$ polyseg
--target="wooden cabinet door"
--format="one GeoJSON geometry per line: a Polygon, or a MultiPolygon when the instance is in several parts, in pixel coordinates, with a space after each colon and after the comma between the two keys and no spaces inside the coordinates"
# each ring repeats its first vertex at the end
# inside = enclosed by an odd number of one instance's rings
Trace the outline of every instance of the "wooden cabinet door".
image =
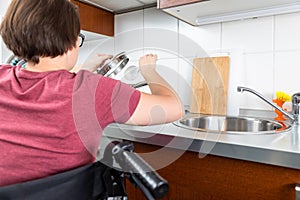
{"type": "MultiPolygon", "coordinates": [[[[158,170],[158,173],[169,182],[170,189],[169,192],[163,199],[168,200],[204,200],[208,199],[223,200],[234,200],[238,199],[245,200],[290,200],[295,199],[295,184],[300,182],[300,170],[293,169],[252,162],[209,155],[203,158],[199,158],[198,154],[194,152],[185,152],[179,159],[162,169],[158,170]]],[[[130,200],[141,200],[145,199],[140,190],[127,183],[127,191],[130,200]]],[[[134,143],[135,152],[152,152],[161,147],[138,143],[134,143]]],[[[146,160],[155,170],[155,166],[162,158],[180,150],[168,149],[165,154],[160,154],[158,159],[146,160]]]]}
{"type": "Polygon", "coordinates": [[[77,0],[71,0],[71,2],[78,6],[81,24],[81,29],[88,31],[97,33],[109,36],[114,36],[114,14],[110,12],[100,8],[81,2],[77,0]]]}

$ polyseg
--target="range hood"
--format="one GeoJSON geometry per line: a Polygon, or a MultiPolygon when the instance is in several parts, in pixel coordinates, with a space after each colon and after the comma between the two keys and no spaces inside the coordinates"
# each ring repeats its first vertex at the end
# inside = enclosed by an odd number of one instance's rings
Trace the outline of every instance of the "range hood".
{"type": "Polygon", "coordinates": [[[83,2],[91,4],[97,6],[114,13],[117,14],[119,14],[136,10],[140,10],[140,9],[152,7],[156,7],[157,3],[157,0],[80,0],[83,2]]]}
{"type": "Polygon", "coordinates": [[[237,20],[251,18],[267,16],[278,14],[282,14],[287,13],[296,12],[300,11],[300,0],[206,0],[198,3],[194,3],[181,6],[174,7],[163,9],[163,10],[171,15],[176,17],[194,26],[207,24],[237,20]]]}

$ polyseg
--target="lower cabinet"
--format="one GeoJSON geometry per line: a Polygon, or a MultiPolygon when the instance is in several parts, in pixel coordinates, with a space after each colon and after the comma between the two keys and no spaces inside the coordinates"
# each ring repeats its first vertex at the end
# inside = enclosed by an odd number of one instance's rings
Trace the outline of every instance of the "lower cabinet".
{"type": "MultiPolygon", "coordinates": [[[[179,159],[167,166],[157,171],[160,175],[168,181],[170,188],[169,193],[162,199],[179,200],[204,200],[208,199],[225,200],[245,199],[266,200],[286,200],[295,199],[295,185],[300,182],[300,170],[293,169],[258,163],[216,156],[208,155],[201,159],[196,152],[182,152],[183,154],[179,159]]],[[[144,157],[140,154],[154,169],[161,160],[179,151],[171,148],[165,151],[154,158],[148,159],[144,157]]],[[[130,200],[139,200],[146,199],[140,190],[128,182],[126,182],[126,190],[130,200]]],[[[146,144],[134,143],[135,152],[140,153],[152,152],[157,150],[162,147],[146,144]]]]}

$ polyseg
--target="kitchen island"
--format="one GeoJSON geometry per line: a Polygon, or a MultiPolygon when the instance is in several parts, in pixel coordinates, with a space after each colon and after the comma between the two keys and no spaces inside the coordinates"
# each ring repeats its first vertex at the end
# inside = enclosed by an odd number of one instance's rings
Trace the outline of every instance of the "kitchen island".
{"type": "MultiPolygon", "coordinates": [[[[296,199],[295,187],[300,181],[300,161],[299,157],[300,153],[300,144],[298,126],[294,126],[289,130],[274,134],[257,135],[253,134],[242,135],[234,134],[219,134],[195,131],[181,128],[172,123],[156,126],[148,126],[142,127],[113,124],[108,127],[105,131],[105,135],[111,138],[133,141],[137,152],[159,172],[161,176],[168,180],[170,185],[170,191],[168,195],[165,199],[296,199]]],[[[140,192],[128,186],[130,199],[141,199],[140,192]]],[[[249,112],[241,114],[244,116],[270,117],[270,113],[249,112]]]]}

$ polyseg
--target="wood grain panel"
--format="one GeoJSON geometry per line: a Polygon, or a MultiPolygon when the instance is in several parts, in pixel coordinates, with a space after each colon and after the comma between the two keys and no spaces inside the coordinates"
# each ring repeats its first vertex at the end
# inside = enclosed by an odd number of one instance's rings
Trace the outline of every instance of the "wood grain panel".
{"type": "MultiPolygon", "coordinates": [[[[209,155],[200,159],[197,153],[191,152],[186,152],[180,158],[166,167],[157,172],[168,181],[170,186],[170,190],[164,200],[204,200],[208,199],[223,200],[248,199],[249,200],[295,200],[295,194],[294,189],[295,183],[300,183],[300,171],[298,170],[270,165],[215,156],[209,155]]],[[[126,183],[129,200],[141,200],[145,199],[142,193],[131,185],[126,183]]],[[[135,152],[152,152],[158,149],[159,147],[151,145],[142,144],[134,142],[135,152]]],[[[158,155],[157,159],[147,160],[151,164],[159,162],[161,156],[168,156],[168,150],[165,155],[158,155]]],[[[170,152],[179,150],[169,149],[170,152]]]]}
{"type": "Polygon", "coordinates": [[[228,95],[228,85],[230,65],[230,60],[228,56],[218,57],[196,58],[194,59],[194,63],[192,75],[192,84],[191,82],[192,91],[190,101],[190,111],[194,113],[209,114],[222,115],[226,115],[228,95]]]}
{"type": "Polygon", "coordinates": [[[158,5],[159,9],[163,9],[173,7],[184,5],[188,4],[195,3],[203,1],[208,1],[206,0],[158,0],[158,5]]]}
{"type": "Polygon", "coordinates": [[[78,6],[81,24],[81,28],[84,30],[101,34],[109,36],[114,36],[114,14],[110,12],[100,8],[81,2],[77,0],[72,0],[72,3],[76,4],[78,6]]]}

